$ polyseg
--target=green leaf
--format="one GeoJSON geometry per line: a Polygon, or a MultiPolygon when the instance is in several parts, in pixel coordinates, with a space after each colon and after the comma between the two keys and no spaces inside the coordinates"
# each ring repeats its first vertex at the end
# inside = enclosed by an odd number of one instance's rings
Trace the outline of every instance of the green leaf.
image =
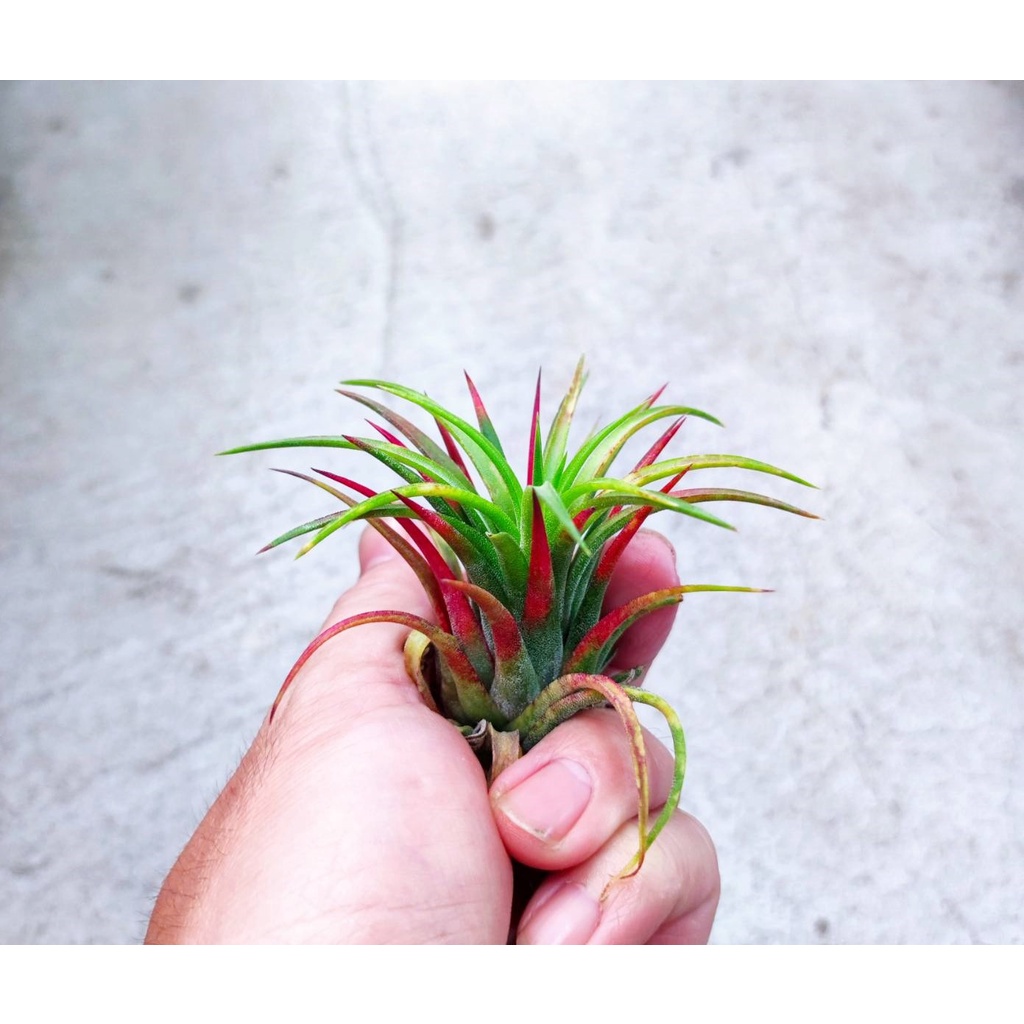
{"type": "Polygon", "coordinates": [[[732,501],[753,503],[792,513],[806,518],[819,519],[820,517],[815,514],[779,500],[755,493],[739,490],[720,488],[714,489],[689,489],[672,492],[672,497],[677,497],[687,503],[696,503],[708,501],[732,501]]]}
{"type": "Polygon", "coordinates": [[[562,461],[565,457],[569,432],[579,397],[586,380],[584,371],[585,359],[581,357],[576,367],[569,389],[560,404],[553,421],[544,450],[544,478],[548,480],[555,479],[562,468],[562,461]]]}
{"type": "Polygon", "coordinates": [[[454,460],[430,437],[408,420],[373,399],[355,392],[343,389],[337,389],[337,393],[361,404],[374,411],[407,437],[410,442],[424,455],[434,463],[444,467],[447,472],[449,481],[475,491],[473,483],[454,460]]]}
{"type": "Polygon", "coordinates": [[[368,379],[342,381],[347,386],[372,387],[400,397],[422,408],[444,422],[475,465],[493,500],[509,513],[513,514],[518,505],[522,490],[521,484],[499,448],[481,432],[425,395],[400,385],[384,381],[368,379]]]}
{"type": "MultiPolygon", "coordinates": [[[[518,614],[522,614],[529,568],[526,556],[519,544],[518,540],[508,532],[487,534],[487,539],[497,554],[501,568],[501,574],[505,584],[506,593],[509,599],[507,606],[518,614]]],[[[472,579],[470,581],[479,584],[480,580],[472,579]]]]}
{"type": "Polygon", "coordinates": [[[793,474],[763,462],[737,455],[719,454],[688,455],[659,462],[628,474],[623,478],[628,482],[643,486],[687,469],[720,468],[738,468],[777,476],[814,489],[815,485],[793,474]]]}
{"type": "Polygon", "coordinates": [[[570,485],[579,477],[593,475],[596,467],[602,466],[602,472],[606,469],[625,440],[642,427],[659,419],[670,416],[690,415],[721,425],[716,418],[700,410],[684,406],[661,406],[653,408],[643,403],[596,433],[584,444],[574,457],[559,481],[561,488],[570,485]]]}
{"type": "Polygon", "coordinates": [[[344,513],[336,512],[312,520],[295,527],[266,544],[258,553],[263,553],[298,537],[320,529],[340,517],[344,513]]]}
{"type": "Polygon", "coordinates": [[[543,506],[549,510],[562,527],[581,548],[585,553],[589,554],[589,549],[586,541],[573,521],[573,517],[566,505],[563,496],[549,480],[534,489],[543,506]]]}
{"type": "MultiPolygon", "coordinates": [[[[494,523],[497,529],[516,532],[515,524],[493,503],[473,492],[436,483],[415,483],[396,488],[395,492],[407,497],[438,497],[475,507],[494,523]]],[[[296,557],[301,557],[337,530],[384,506],[390,506],[393,496],[391,492],[385,492],[358,504],[322,530],[300,550],[296,557]]]]}
{"type": "Polygon", "coordinates": [[[241,446],[218,452],[218,456],[247,453],[259,451],[303,447],[337,448],[355,450],[356,446],[341,436],[321,436],[314,436],[282,439],[241,446]]]}
{"type": "Polygon", "coordinates": [[[659,491],[652,491],[632,486],[622,480],[608,479],[593,479],[579,484],[565,494],[570,512],[578,512],[587,507],[602,508],[624,505],[645,505],[673,510],[711,523],[732,530],[732,526],[721,519],[695,508],[687,501],[659,491]],[[595,496],[589,496],[592,491],[601,491],[595,496]]]}
{"type": "Polygon", "coordinates": [[[579,474],[582,479],[593,476],[601,476],[606,473],[627,441],[646,426],[663,419],[674,416],[682,418],[688,415],[694,415],[719,425],[719,421],[708,414],[683,406],[660,406],[648,410],[644,413],[632,417],[618,429],[612,433],[588,459],[579,474]]]}

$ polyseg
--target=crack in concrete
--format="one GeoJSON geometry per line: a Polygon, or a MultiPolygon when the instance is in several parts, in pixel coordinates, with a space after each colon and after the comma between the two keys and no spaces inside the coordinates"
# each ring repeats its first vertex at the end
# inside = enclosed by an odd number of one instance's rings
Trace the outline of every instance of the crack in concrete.
{"type": "Polygon", "coordinates": [[[393,330],[402,237],[402,222],[393,198],[393,191],[381,161],[365,96],[356,110],[354,83],[342,83],[342,103],[345,114],[344,150],[353,172],[358,197],[381,233],[385,247],[384,264],[385,279],[382,298],[381,353],[381,376],[387,376],[393,342],[393,330]]]}

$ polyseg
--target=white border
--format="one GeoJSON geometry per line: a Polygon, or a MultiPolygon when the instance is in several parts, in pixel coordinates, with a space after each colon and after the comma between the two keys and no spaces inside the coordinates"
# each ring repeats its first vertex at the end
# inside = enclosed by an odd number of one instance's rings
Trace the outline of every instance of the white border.
{"type": "Polygon", "coordinates": [[[1022,67],[1018,34],[1010,22],[1012,6],[983,0],[970,5],[868,0],[855,4],[743,0],[608,3],[523,0],[519,3],[392,0],[272,3],[181,0],[175,3],[39,1],[7,5],[0,34],[0,68],[5,78],[479,79],[914,78],[1014,78],[1022,67]]]}

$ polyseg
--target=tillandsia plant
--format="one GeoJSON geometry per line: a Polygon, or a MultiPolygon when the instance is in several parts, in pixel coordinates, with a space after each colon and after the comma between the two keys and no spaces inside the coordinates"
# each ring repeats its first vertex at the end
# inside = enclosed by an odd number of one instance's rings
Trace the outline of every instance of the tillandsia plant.
{"type": "Polygon", "coordinates": [[[728,467],[772,475],[809,486],[806,481],[773,466],[737,455],[700,454],[661,458],[688,415],[719,423],[712,415],[682,405],[658,404],[663,388],[620,417],[593,432],[575,452],[569,446],[570,428],[585,378],[582,358],[545,436],[541,431],[540,376],[537,381],[523,483],[515,472],[472,380],[466,376],[477,425],[472,425],[422,393],[394,383],[370,379],[346,380],[338,392],[372,410],[387,426],[370,422],[380,438],[345,435],[292,438],[238,447],[224,454],[299,447],[344,449],[363,453],[388,466],[404,483],[381,492],[323,468],[309,474],[280,470],[319,486],[343,506],[276,537],[262,551],[307,536],[301,556],[346,525],[363,519],[381,533],[415,572],[432,605],[435,622],[396,609],[357,614],[327,628],[308,645],[285,680],[271,711],[271,718],[303,665],[319,647],[348,628],[389,621],[410,628],[404,652],[407,669],[425,703],[462,731],[491,779],[565,720],[586,709],[609,705],[619,716],[628,735],[638,796],[639,849],[617,878],[639,871],[644,855],[678,806],[686,764],[685,738],[679,719],[667,701],[637,686],[645,666],[609,676],[618,640],[640,618],[700,591],[756,592],[754,588],[692,584],[653,591],[609,612],[603,609],[606,589],[622,553],[648,516],[664,509],[728,529],[733,528],[703,507],[710,502],[750,502],[814,518],[811,513],[765,495],[726,488],[679,488],[680,480],[701,469],[728,467]],[[669,797],[651,824],[646,752],[634,704],[650,705],[664,716],[672,737],[676,767],[669,797]],[[672,421],[627,474],[615,476],[610,468],[626,442],[644,428],[664,420],[672,421]],[[405,400],[434,419],[439,442],[398,413],[352,387],[369,389],[405,400]]]}

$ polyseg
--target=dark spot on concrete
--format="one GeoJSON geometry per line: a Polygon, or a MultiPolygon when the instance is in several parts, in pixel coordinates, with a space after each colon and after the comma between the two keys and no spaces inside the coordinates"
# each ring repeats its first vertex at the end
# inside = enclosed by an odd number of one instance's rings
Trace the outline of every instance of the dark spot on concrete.
{"type": "Polygon", "coordinates": [[[201,295],[203,290],[201,286],[195,283],[185,283],[178,288],[178,298],[181,303],[187,305],[191,305],[195,303],[201,295]]]}
{"type": "Polygon", "coordinates": [[[1001,288],[1004,297],[1009,298],[1016,294],[1020,284],[1021,278],[1020,272],[1016,271],[1006,271],[1001,276],[1001,288]]]}
{"type": "Polygon", "coordinates": [[[138,569],[115,564],[103,564],[97,566],[99,573],[122,582],[125,596],[130,600],[142,602],[152,602],[187,612],[194,607],[196,594],[188,586],[179,580],[154,569],[138,569]]]}
{"type": "Polygon", "coordinates": [[[113,282],[116,278],[115,270],[109,267],[104,267],[100,273],[100,279],[105,282],[113,282]]]}
{"type": "Polygon", "coordinates": [[[1024,207],[1024,177],[1019,176],[1010,180],[1006,188],[1006,197],[1009,202],[1019,206],[1024,207]]]}
{"type": "Polygon", "coordinates": [[[9,869],[10,873],[17,877],[31,877],[48,866],[50,862],[50,858],[43,858],[38,861],[32,862],[17,862],[10,864],[9,869]]]}
{"type": "Polygon", "coordinates": [[[819,395],[820,421],[822,430],[829,431],[833,424],[832,403],[830,394],[827,389],[823,389],[819,395]]]}
{"type": "Polygon", "coordinates": [[[16,260],[14,247],[8,244],[8,239],[13,239],[26,229],[19,222],[14,183],[11,177],[0,174],[0,283],[6,278],[13,268],[16,260]]]}
{"type": "Polygon", "coordinates": [[[830,929],[830,923],[827,918],[821,917],[816,920],[814,924],[814,930],[818,937],[823,939],[829,935],[830,929]]]}
{"type": "Polygon", "coordinates": [[[279,161],[273,165],[272,172],[272,179],[276,181],[287,180],[290,176],[290,168],[286,161],[279,161]]]}
{"type": "Polygon", "coordinates": [[[476,226],[479,237],[484,241],[488,241],[494,237],[496,230],[496,224],[492,216],[487,213],[483,213],[478,217],[476,226]]]}
{"type": "Polygon", "coordinates": [[[66,120],[62,117],[58,115],[49,118],[46,123],[46,129],[51,133],[58,134],[64,131],[67,126],[66,120]]]}
{"type": "Polygon", "coordinates": [[[1002,91],[1013,100],[1020,101],[1024,101],[1024,82],[1017,80],[1002,80],[989,82],[989,84],[1002,91]]]}
{"type": "Polygon", "coordinates": [[[748,164],[752,155],[751,150],[745,146],[739,145],[724,151],[712,160],[710,171],[713,178],[718,178],[727,168],[742,168],[748,164]]]}

